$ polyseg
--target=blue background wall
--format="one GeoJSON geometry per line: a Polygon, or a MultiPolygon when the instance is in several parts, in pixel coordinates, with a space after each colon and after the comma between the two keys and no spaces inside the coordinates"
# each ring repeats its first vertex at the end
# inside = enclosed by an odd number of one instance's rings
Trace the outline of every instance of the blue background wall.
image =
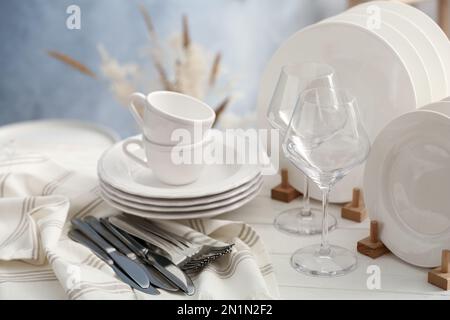
{"type": "Polygon", "coordinates": [[[239,76],[238,90],[245,95],[232,106],[233,111],[244,114],[255,107],[259,78],[267,61],[283,40],[302,27],[344,10],[346,6],[346,0],[217,0],[213,1],[199,0],[142,0],[138,1],[122,0],[1,0],[0,5],[0,125],[18,121],[43,118],[73,118],[89,120],[110,126],[124,136],[135,132],[135,125],[127,110],[114,99],[104,83],[89,78],[48,57],[45,51],[52,49],[69,54],[97,71],[100,61],[96,47],[98,43],[104,44],[108,51],[122,63],[130,61],[140,62],[143,58],[135,48],[142,47],[147,38],[147,32],[138,8],[138,4],[144,4],[150,12],[159,35],[164,38],[178,31],[182,14],[189,15],[192,38],[214,51],[222,51],[225,64],[230,73],[239,76]],[[67,30],[66,25],[66,8],[73,3],[81,7],[81,30],[67,30]]]}

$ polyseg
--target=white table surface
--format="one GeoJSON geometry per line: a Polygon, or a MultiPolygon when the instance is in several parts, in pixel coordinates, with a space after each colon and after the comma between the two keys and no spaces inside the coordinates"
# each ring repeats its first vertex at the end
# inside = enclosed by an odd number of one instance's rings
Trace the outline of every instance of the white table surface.
{"type": "MultiPolygon", "coordinates": [[[[290,255],[300,247],[320,242],[320,235],[310,236],[293,236],[282,233],[275,229],[272,224],[274,217],[284,209],[293,208],[301,204],[301,197],[288,204],[270,199],[270,189],[280,183],[280,176],[266,176],[263,190],[256,199],[238,210],[219,216],[220,219],[244,221],[250,224],[261,236],[272,258],[274,268],[279,284],[281,299],[441,299],[450,300],[450,291],[444,291],[427,283],[427,277],[428,269],[421,268],[409,265],[390,253],[375,259],[357,253],[358,259],[358,266],[356,270],[345,276],[330,279],[305,276],[294,270],[290,265],[290,255]],[[369,275],[366,268],[371,265],[375,265],[380,268],[381,282],[381,288],[369,290],[366,283],[369,275]]],[[[362,222],[362,224],[340,218],[340,205],[330,205],[330,211],[338,220],[338,227],[328,235],[331,243],[356,251],[357,241],[369,235],[369,218],[362,222]]],[[[312,201],[313,205],[320,206],[320,202],[312,201]]]]}

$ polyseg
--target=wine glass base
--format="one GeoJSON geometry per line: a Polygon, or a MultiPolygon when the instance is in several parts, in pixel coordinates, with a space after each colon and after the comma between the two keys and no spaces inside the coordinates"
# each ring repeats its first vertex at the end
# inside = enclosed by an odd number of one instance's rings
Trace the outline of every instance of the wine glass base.
{"type": "Polygon", "coordinates": [[[291,258],[291,263],[292,267],[301,273],[311,276],[324,277],[332,277],[344,275],[354,270],[357,265],[357,258],[354,253],[342,247],[331,245],[326,252],[321,252],[321,244],[308,246],[295,251],[291,258]]]}
{"type": "MultiPolygon", "coordinates": [[[[293,208],[282,212],[275,218],[274,223],[275,228],[283,232],[295,235],[307,235],[322,234],[322,225],[323,215],[321,211],[312,207],[310,211],[312,213],[309,215],[301,215],[303,208],[293,208]]],[[[335,217],[331,215],[328,215],[328,226],[330,231],[336,227],[337,221],[335,217]]]]}

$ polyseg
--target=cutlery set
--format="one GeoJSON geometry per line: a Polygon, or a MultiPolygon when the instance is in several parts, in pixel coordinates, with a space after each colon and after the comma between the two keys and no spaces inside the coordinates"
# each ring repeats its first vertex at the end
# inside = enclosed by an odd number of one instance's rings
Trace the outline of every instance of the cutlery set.
{"type": "Polygon", "coordinates": [[[120,215],[110,218],[112,224],[132,235],[143,240],[152,245],[160,250],[161,254],[168,258],[184,270],[189,272],[196,271],[201,269],[218,258],[231,251],[233,245],[217,243],[205,244],[200,245],[189,241],[169,231],[162,228],[149,220],[131,216],[120,215]]]}
{"type": "Polygon", "coordinates": [[[125,215],[120,215],[107,218],[98,219],[92,216],[72,220],[73,229],[68,233],[71,239],[87,247],[114,270],[119,279],[133,288],[145,293],[154,295],[159,294],[159,289],[171,292],[180,291],[188,295],[194,295],[195,287],[190,276],[199,271],[220,257],[231,252],[233,245],[220,243],[202,244],[194,243],[146,219],[125,215]]]}
{"type": "Polygon", "coordinates": [[[74,229],[70,231],[69,236],[74,240],[88,247],[103,260],[111,266],[121,280],[128,284],[133,288],[148,294],[159,294],[158,288],[170,291],[176,291],[180,290],[191,296],[195,291],[193,284],[187,275],[180,270],[179,275],[183,275],[184,282],[172,273],[156,260],[160,259],[156,253],[149,253],[136,255],[139,249],[130,242],[125,243],[116,234],[123,234],[115,228],[115,233],[109,231],[114,227],[104,219],[98,220],[93,217],[88,217],[83,220],[76,219],[72,221],[74,229]]]}

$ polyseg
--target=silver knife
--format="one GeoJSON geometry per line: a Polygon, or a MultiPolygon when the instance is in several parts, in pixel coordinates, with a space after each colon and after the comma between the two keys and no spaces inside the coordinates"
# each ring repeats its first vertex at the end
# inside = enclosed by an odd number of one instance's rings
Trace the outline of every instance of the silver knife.
{"type": "Polygon", "coordinates": [[[144,265],[138,260],[136,255],[116,236],[98,220],[94,217],[90,216],[85,218],[84,221],[88,223],[95,231],[108,241],[120,252],[143,267],[145,270],[151,284],[162,289],[169,291],[176,291],[179,289],[169,281],[168,281],[156,270],[150,266],[144,265]]]}
{"type": "Polygon", "coordinates": [[[159,294],[159,291],[154,288],[155,287],[150,286],[147,288],[142,288],[138,285],[116,266],[111,258],[99,247],[82,233],[78,230],[74,229],[74,230],[69,231],[69,237],[73,240],[87,247],[96,255],[111,267],[119,278],[122,281],[127,284],[134,289],[146,293],[146,294],[157,295],[159,294]]]}
{"type": "Polygon", "coordinates": [[[119,239],[137,256],[145,263],[157,270],[164,279],[170,283],[175,289],[179,289],[187,293],[187,289],[185,284],[173,274],[166,269],[157,262],[155,261],[149,261],[146,256],[142,254],[139,250],[138,245],[134,239],[130,239],[127,235],[125,235],[118,229],[109,222],[108,219],[102,218],[101,217],[100,221],[105,227],[119,239]]]}
{"type": "Polygon", "coordinates": [[[80,231],[87,237],[105,251],[109,257],[113,260],[115,264],[128,274],[129,277],[133,279],[137,284],[143,288],[147,288],[151,285],[145,269],[134,261],[125,256],[119,252],[105,240],[101,236],[97,234],[95,230],[90,227],[87,223],[82,221],[79,219],[73,219],[72,222],[73,226],[80,231]]]}
{"type": "Polygon", "coordinates": [[[127,241],[127,244],[133,252],[141,257],[141,259],[145,259],[149,263],[153,265],[170,280],[188,295],[193,295],[195,292],[195,287],[190,277],[170,260],[169,259],[154,252],[148,248],[143,245],[138,241],[131,235],[126,232],[119,227],[114,225],[109,219],[103,219],[113,228],[127,241]]]}

